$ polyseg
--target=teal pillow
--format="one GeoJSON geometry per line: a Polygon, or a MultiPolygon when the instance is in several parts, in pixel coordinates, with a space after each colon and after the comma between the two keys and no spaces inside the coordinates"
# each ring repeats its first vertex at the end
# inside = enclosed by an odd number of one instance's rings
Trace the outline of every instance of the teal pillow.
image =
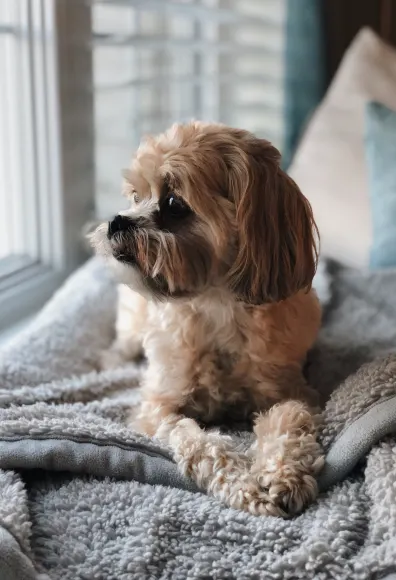
{"type": "Polygon", "coordinates": [[[366,107],[366,118],[365,137],[366,155],[368,167],[369,186],[373,226],[373,242],[370,257],[370,267],[374,269],[392,267],[396,267],[396,112],[377,102],[369,102],[366,107]]]}

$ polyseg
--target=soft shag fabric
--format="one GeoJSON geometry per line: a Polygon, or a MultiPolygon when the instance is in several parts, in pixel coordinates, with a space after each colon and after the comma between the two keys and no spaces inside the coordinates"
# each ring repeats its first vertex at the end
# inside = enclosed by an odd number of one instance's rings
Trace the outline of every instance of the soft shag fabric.
{"type": "Polygon", "coordinates": [[[396,267],[396,168],[395,164],[396,154],[396,112],[378,102],[369,102],[366,108],[365,145],[368,170],[373,226],[373,240],[370,255],[370,267],[374,269],[386,267],[396,267]]]}
{"type": "MultiPolygon", "coordinates": [[[[316,285],[326,307],[322,334],[307,363],[307,376],[326,398],[334,390],[326,405],[321,440],[329,455],[320,482],[322,494],[300,517],[290,520],[252,516],[228,508],[197,490],[192,483],[179,475],[168,451],[155,442],[128,430],[123,423],[128,405],[136,404],[141,369],[133,364],[107,373],[96,371],[99,354],[113,339],[116,290],[99,262],[93,260],[68,281],[26,332],[0,354],[0,580],[120,580],[208,578],[229,579],[379,579],[396,572],[396,404],[396,270],[365,275],[330,264],[318,274],[316,285]]],[[[236,441],[250,435],[235,434],[236,441]]]]}

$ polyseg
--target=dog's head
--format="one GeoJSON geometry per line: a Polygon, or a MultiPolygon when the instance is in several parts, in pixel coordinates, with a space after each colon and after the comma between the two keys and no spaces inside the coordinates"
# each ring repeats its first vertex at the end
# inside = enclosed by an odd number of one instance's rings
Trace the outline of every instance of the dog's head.
{"type": "Polygon", "coordinates": [[[226,287],[244,302],[257,304],[282,300],[302,289],[310,287],[316,269],[317,251],[315,242],[317,231],[310,206],[292,179],[279,168],[280,154],[268,141],[257,138],[248,132],[220,125],[194,122],[184,125],[175,125],[166,132],[141,144],[129,170],[125,171],[124,192],[131,200],[130,209],[117,215],[107,224],[101,224],[92,237],[92,242],[98,253],[109,258],[121,275],[120,281],[155,298],[173,298],[196,295],[212,287],[226,287]]]}

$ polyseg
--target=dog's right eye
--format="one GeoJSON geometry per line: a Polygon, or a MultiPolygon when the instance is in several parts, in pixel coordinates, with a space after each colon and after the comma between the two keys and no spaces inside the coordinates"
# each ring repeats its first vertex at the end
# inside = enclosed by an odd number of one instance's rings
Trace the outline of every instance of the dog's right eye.
{"type": "Polygon", "coordinates": [[[175,218],[179,218],[184,217],[191,212],[190,208],[186,205],[182,199],[173,194],[171,194],[166,198],[164,206],[170,215],[175,218]]]}

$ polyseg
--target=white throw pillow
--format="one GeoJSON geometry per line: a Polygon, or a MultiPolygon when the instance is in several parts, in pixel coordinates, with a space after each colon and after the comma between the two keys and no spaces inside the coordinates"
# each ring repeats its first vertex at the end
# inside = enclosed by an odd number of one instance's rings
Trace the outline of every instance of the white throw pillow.
{"type": "Polygon", "coordinates": [[[364,147],[364,118],[365,106],[368,101],[376,101],[396,110],[396,50],[384,43],[372,30],[365,28],[360,31],[348,49],[325,97],[313,116],[300,143],[289,172],[311,203],[321,236],[321,255],[332,258],[352,267],[365,268],[369,263],[369,254],[372,241],[372,225],[364,147]]]}

